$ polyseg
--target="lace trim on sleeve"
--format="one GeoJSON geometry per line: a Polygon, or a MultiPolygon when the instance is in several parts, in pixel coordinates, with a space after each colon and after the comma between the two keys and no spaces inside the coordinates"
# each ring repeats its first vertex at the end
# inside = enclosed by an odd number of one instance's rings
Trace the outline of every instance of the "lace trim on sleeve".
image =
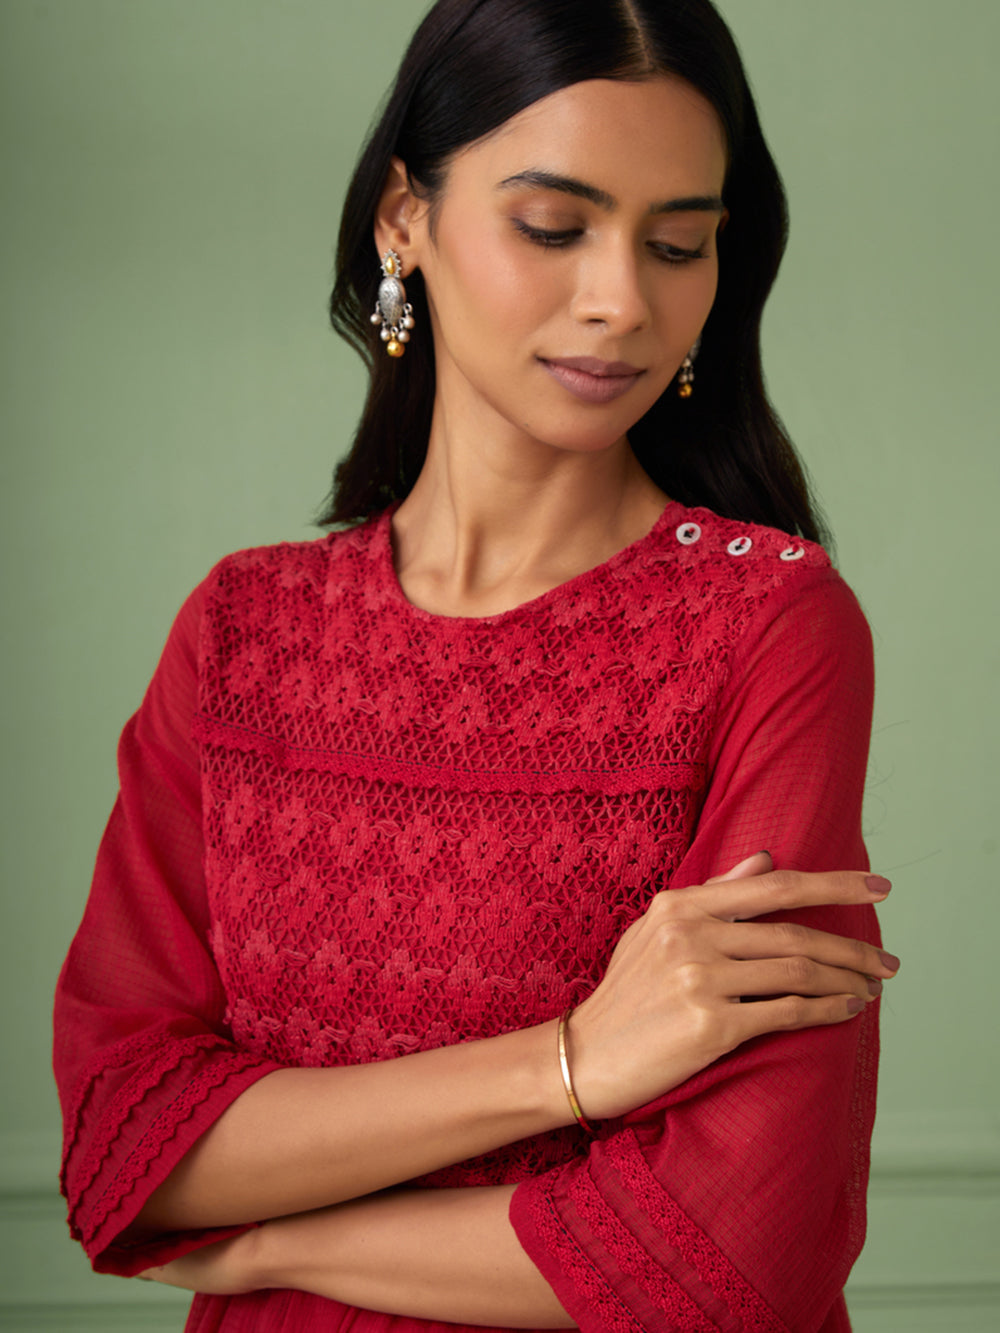
{"type": "Polygon", "coordinates": [[[630,1130],[603,1142],[601,1150],[617,1171],[631,1197],[672,1246],[724,1302],[740,1322],[739,1327],[749,1333],[789,1333],[787,1327],[704,1232],[682,1211],[653,1175],[643,1156],[637,1139],[630,1130]]]}
{"type": "Polygon", "coordinates": [[[81,1075],[76,1096],[66,1116],[66,1137],[62,1160],[61,1179],[64,1191],[68,1190],[69,1161],[74,1143],[79,1140],[86,1106],[98,1077],[125,1067],[145,1056],[145,1063],[119,1091],[109,1108],[109,1118],[105,1121],[103,1131],[94,1137],[80,1163],[74,1185],[80,1193],[86,1190],[96,1177],[122,1122],[137,1099],[148,1093],[184,1059],[198,1051],[218,1044],[220,1038],[210,1033],[188,1039],[179,1046],[174,1036],[165,1031],[158,1034],[139,1032],[119,1044],[112,1053],[100,1052],[93,1057],[81,1075]]]}
{"type": "MultiPolygon", "coordinates": [[[[99,1130],[94,1135],[71,1183],[68,1153],[62,1172],[63,1189],[69,1201],[71,1233],[90,1250],[99,1249],[111,1239],[110,1233],[100,1244],[98,1238],[109,1230],[109,1223],[170,1142],[210,1096],[233,1077],[261,1067],[260,1059],[248,1053],[217,1051],[173,1100],[152,1120],[132,1152],[97,1198],[84,1200],[108,1158],[125,1125],[142,1101],[185,1062],[218,1045],[218,1037],[207,1035],[178,1042],[165,1035],[155,1057],[123,1085],[105,1113],[99,1130]]],[[[125,1063],[123,1055],[117,1064],[125,1063]]]]}
{"type": "MultiPolygon", "coordinates": [[[[585,1306],[601,1319],[600,1327],[612,1333],[644,1333],[642,1324],[636,1320],[591,1260],[574,1240],[559,1217],[548,1195],[532,1191],[527,1206],[529,1217],[549,1255],[558,1256],[558,1270],[565,1274],[573,1284],[574,1292],[582,1296],[585,1306]]],[[[717,1333],[710,1325],[707,1333],[717,1333]]],[[[705,1333],[700,1327],[694,1333],[705,1333]]],[[[550,1280],[554,1274],[546,1273],[550,1280]]]]}
{"type": "MultiPolygon", "coordinates": [[[[652,1304],[664,1313],[673,1325],[691,1333],[717,1333],[717,1325],[709,1320],[677,1283],[662,1268],[639,1242],[608,1204],[589,1173],[577,1172],[571,1188],[572,1199],[581,1218],[585,1220],[616,1266],[634,1278],[642,1288],[652,1304]]],[[[674,1239],[668,1227],[664,1232],[666,1240],[674,1239]]]]}

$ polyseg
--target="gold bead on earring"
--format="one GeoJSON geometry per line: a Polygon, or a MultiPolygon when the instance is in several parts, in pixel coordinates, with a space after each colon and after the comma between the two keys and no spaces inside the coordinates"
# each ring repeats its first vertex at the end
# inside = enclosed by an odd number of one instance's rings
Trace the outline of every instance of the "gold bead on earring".
{"type": "Polygon", "coordinates": [[[701,340],[699,336],[681,364],[678,376],[678,396],[683,399],[690,399],[693,394],[694,370],[694,361],[700,349],[701,340]]]}

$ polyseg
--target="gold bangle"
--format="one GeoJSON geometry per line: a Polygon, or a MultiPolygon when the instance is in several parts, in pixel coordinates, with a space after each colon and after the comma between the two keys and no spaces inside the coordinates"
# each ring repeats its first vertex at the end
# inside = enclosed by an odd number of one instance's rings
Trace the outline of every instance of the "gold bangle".
{"type": "Polygon", "coordinates": [[[571,1006],[561,1015],[558,1025],[558,1057],[565,1090],[571,1109],[576,1120],[587,1133],[593,1136],[595,1132],[583,1113],[576,1095],[572,1080],[569,1063],[567,1045],[568,1023],[573,1010],[571,1006]]]}

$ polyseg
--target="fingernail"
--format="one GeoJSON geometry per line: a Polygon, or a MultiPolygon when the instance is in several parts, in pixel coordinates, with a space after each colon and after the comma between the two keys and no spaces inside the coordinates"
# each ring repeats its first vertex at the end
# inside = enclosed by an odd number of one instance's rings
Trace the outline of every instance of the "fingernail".
{"type": "Polygon", "coordinates": [[[868,978],[867,983],[868,989],[870,994],[875,997],[881,994],[883,987],[881,981],[875,978],[868,978]]]}
{"type": "Polygon", "coordinates": [[[891,881],[880,875],[870,875],[866,877],[866,884],[870,893],[883,897],[888,894],[892,886],[891,881]]]}
{"type": "Polygon", "coordinates": [[[889,970],[894,972],[898,970],[900,966],[901,960],[887,952],[883,951],[879,953],[883,963],[889,970]]]}
{"type": "Polygon", "coordinates": [[[862,1011],[866,1006],[866,1002],[862,999],[858,997],[851,997],[847,1003],[847,1010],[849,1015],[854,1015],[862,1011]]]}

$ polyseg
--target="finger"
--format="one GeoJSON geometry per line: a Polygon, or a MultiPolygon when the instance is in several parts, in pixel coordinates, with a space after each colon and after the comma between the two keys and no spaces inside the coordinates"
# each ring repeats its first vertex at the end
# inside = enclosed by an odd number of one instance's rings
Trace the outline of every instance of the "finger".
{"type": "Polygon", "coordinates": [[[825,965],[805,956],[730,964],[722,978],[730,994],[744,999],[749,997],[795,995],[809,997],[853,995],[867,1004],[877,998],[882,992],[882,981],[849,969],[825,965]]]}
{"type": "Polygon", "coordinates": [[[895,975],[900,965],[899,959],[870,943],[805,926],[796,922],[734,922],[720,926],[712,941],[720,951],[731,958],[743,961],[770,959],[808,958],[818,963],[875,977],[888,978],[895,975]]]}
{"type": "Polygon", "coordinates": [[[705,880],[706,885],[725,882],[766,874],[773,870],[773,860],[769,852],[765,850],[754,854],[746,858],[724,874],[705,880]]]}
{"type": "Polygon", "coordinates": [[[780,870],[746,879],[710,883],[698,888],[701,909],[726,920],[745,920],[773,912],[795,910],[817,906],[869,904],[883,900],[891,887],[890,882],[882,877],[864,872],[844,871],[814,873],[780,870]]]}
{"type": "Polygon", "coordinates": [[[854,994],[842,994],[815,998],[792,995],[786,995],[749,1004],[733,1006],[732,1031],[737,1034],[730,1049],[754,1037],[777,1031],[789,1031],[849,1021],[866,1008],[865,1002],[854,994]]]}

